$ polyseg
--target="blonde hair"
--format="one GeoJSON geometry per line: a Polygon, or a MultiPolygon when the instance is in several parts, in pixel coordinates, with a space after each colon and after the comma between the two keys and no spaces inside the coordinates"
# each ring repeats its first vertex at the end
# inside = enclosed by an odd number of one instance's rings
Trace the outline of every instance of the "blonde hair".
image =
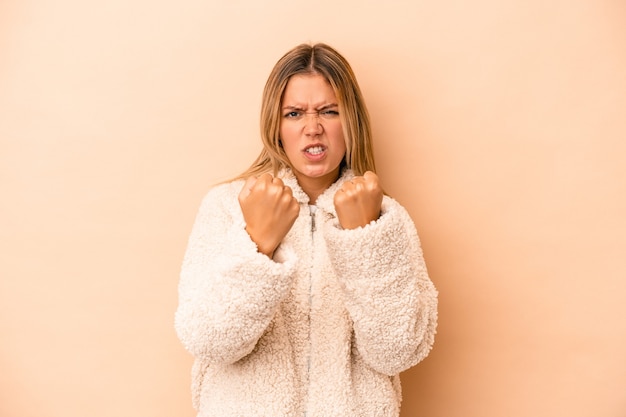
{"type": "Polygon", "coordinates": [[[280,141],[281,105],[285,89],[290,78],[298,74],[320,74],[327,80],[333,89],[338,102],[339,110],[346,146],[346,153],[340,166],[354,170],[354,175],[363,175],[367,170],[375,172],[375,164],[372,145],[372,136],[368,112],[355,76],[347,60],[333,48],[323,43],[312,44],[301,44],[286,53],[275,65],[268,78],[263,93],[260,120],[261,136],[263,148],[260,154],[248,169],[236,178],[239,179],[271,171],[275,175],[283,168],[290,167],[290,163],[280,141]]]}

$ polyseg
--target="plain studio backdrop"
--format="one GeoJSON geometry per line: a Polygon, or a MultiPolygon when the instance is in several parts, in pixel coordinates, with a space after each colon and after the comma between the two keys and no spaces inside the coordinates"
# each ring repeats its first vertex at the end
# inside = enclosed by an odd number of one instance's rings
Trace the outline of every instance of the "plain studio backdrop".
{"type": "Polygon", "coordinates": [[[617,0],[335,1],[304,2],[117,0],[90,2],[75,0],[4,0],[0,5],[0,417],[193,417],[189,391],[191,359],[176,339],[173,324],[181,259],[200,200],[212,184],[241,172],[259,152],[258,117],[263,84],[277,58],[298,43],[323,41],[336,47],[352,64],[372,114],[378,170],[386,190],[408,208],[417,226],[432,279],[440,291],[440,323],[434,350],[423,363],[404,373],[403,417],[625,417],[626,409],[626,3],[617,0]]]}

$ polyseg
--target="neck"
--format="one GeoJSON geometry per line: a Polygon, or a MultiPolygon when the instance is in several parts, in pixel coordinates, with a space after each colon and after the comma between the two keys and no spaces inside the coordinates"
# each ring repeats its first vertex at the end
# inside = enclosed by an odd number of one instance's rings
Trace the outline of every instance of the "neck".
{"type": "Polygon", "coordinates": [[[333,172],[321,177],[312,178],[300,175],[296,175],[299,185],[309,198],[309,204],[316,204],[317,198],[323,193],[337,180],[339,173],[337,172],[333,172]]]}

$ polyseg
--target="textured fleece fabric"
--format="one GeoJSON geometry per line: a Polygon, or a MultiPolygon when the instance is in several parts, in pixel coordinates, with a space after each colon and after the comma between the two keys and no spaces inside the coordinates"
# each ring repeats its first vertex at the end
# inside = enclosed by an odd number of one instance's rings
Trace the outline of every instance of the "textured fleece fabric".
{"type": "Polygon", "coordinates": [[[434,341],[437,319],[437,292],[428,276],[416,230],[406,210],[393,199],[384,196],[380,218],[361,228],[346,231],[340,227],[333,202],[334,193],[354,175],[348,170],[318,198],[316,211],[310,211],[307,197],[290,170],[280,173],[300,204],[299,217],[276,251],[273,260],[260,253],[245,230],[245,223],[237,198],[244,181],[235,181],[212,188],[203,200],[192,231],[183,263],[179,288],[179,304],[175,317],[175,327],[182,344],[195,358],[192,373],[192,400],[199,417],[345,417],[398,417],[401,399],[399,373],[416,364],[428,355],[434,341]]]}

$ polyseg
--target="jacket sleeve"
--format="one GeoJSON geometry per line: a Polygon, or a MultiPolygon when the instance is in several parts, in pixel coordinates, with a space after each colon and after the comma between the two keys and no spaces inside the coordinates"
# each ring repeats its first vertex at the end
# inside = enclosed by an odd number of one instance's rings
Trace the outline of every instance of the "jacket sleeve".
{"type": "Polygon", "coordinates": [[[363,227],[351,230],[342,230],[336,219],[327,223],[326,238],[329,255],[344,295],[347,310],[353,321],[355,346],[365,362],[378,372],[389,375],[395,375],[413,366],[427,356],[433,346],[437,323],[437,291],[428,276],[419,239],[412,220],[404,208],[392,198],[384,197],[380,219],[363,227]]]}
{"type": "Polygon", "coordinates": [[[233,363],[250,353],[269,325],[280,302],[289,290],[295,259],[291,254],[284,254],[285,263],[278,263],[258,252],[256,246],[245,230],[245,223],[236,197],[241,187],[234,183],[218,186],[210,191],[203,200],[191,232],[181,271],[179,286],[179,303],[175,315],[175,330],[184,347],[197,358],[201,358],[208,363],[228,364],[233,363]]]}

